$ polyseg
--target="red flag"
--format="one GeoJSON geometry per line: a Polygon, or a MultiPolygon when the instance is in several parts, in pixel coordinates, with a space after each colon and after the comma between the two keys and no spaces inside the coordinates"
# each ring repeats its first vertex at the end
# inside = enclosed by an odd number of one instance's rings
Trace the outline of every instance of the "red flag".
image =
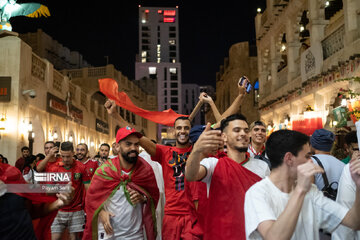
{"type": "Polygon", "coordinates": [[[138,107],[134,104],[132,102],[125,92],[118,92],[118,86],[117,82],[113,79],[109,78],[105,78],[103,79],[99,79],[99,87],[100,91],[110,99],[115,101],[117,105],[133,113],[151,121],[161,124],[169,126],[174,126],[174,121],[179,117],[183,116],[188,117],[188,115],[184,115],[178,114],[171,109],[168,109],[161,112],[159,111],[151,111],[143,109],[138,107]]]}
{"type": "Polygon", "coordinates": [[[224,153],[220,153],[215,157],[219,159],[212,177],[209,195],[206,205],[206,213],[204,227],[204,240],[219,240],[246,239],[245,230],[244,205],[245,193],[252,185],[261,180],[261,178],[238,163],[231,159],[224,153]]]}

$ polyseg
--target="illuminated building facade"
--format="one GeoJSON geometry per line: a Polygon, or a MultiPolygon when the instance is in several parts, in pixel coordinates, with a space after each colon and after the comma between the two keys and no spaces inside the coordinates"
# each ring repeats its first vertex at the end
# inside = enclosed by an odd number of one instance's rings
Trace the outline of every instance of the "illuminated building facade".
{"type": "MultiPolygon", "coordinates": [[[[360,1],[348,0],[335,0],[331,1],[319,0],[296,0],[292,1],[276,0],[267,0],[267,8],[263,12],[259,9],[255,20],[258,60],[258,69],[260,88],[259,107],[261,119],[269,125],[267,129],[274,130],[288,128],[301,131],[309,135],[317,128],[323,127],[332,130],[340,126],[335,118],[340,107],[345,109],[352,101],[357,101],[353,98],[346,99],[346,91],[359,92],[360,87],[358,81],[353,81],[360,76],[360,1]]],[[[353,127],[352,121],[348,122],[344,119],[344,126],[353,127]]]]}

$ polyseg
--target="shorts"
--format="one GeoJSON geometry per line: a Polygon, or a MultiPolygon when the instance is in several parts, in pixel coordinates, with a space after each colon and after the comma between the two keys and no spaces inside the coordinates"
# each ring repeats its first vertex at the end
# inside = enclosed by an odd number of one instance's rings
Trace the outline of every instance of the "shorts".
{"type": "Polygon", "coordinates": [[[174,239],[193,240],[197,240],[201,239],[201,236],[197,236],[193,230],[193,225],[196,223],[191,221],[191,216],[189,215],[169,215],[165,214],[163,219],[162,234],[162,239],[174,239]]]}
{"type": "Polygon", "coordinates": [[[51,232],[54,233],[60,233],[64,232],[64,231],[67,227],[69,231],[69,233],[79,232],[83,232],[85,223],[85,214],[83,210],[79,211],[73,212],[68,212],[58,211],[57,215],[54,220],[51,226],[51,232]]]}

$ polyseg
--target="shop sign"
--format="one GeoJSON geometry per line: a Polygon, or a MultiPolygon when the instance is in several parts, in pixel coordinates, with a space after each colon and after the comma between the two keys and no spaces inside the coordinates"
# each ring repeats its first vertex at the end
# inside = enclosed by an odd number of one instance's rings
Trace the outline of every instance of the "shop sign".
{"type": "Polygon", "coordinates": [[[0,77],[0,102],[10,102],[11,100],[11,77],[0,77]]]}
{"type": "Polygon", "coordinates": [[[96,119],[96,131],[107,134],[109,134],[109,127],[108,123],[106,123],[98,119],[96,119]]]}
{"type": "Polygon", "coordinates": [[[70,101],[65,101],[55,96],[50,93],[47,93],[47,111],[53,114],[60,116],[64,118],[69,118],[75,121],[76,122],[82,123],[83,121],[83,111],[73,106],[70,101]]]}

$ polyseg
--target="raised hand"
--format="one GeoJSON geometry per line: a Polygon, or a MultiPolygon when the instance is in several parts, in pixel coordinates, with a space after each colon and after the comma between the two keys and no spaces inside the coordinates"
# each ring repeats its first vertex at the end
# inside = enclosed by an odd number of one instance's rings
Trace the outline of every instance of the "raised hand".
{"type": "Polygon", "coordinates": [[[246,89],[245,87],[246,83],[250,83],[250,80],[245,76],[244,76],[246,80],[240,85],[240,79],[239,81],[237,85],[238,85],[239,96],[240,95],[244,95],[246,93],[246,89]]]}
{"type": "Polygon", "coordinates": [[[199,97],[200,101],[201,101],[205,103],[209,103],[214,101],[212,99],[207,93],[203,92],[202,92],[199,97]]]}
{"type": "Polygon", "coordinates": [[[318,165],[313,163],[311,159],[309,159],[306,163],[302,164],[297,167],[297,183],[296,187],[300,190],[305,193],[309,191],[311,187],[313,181],[314,175],[319,173],[323,173],[325,171],[318,165]]]}
{"type": "Polygon", "coordinates": [[[221,135],[221,131],[219,130],[211,130],[211,126],[209,122],[205,128],[203,132],[199,137],[194,146],[194,150],[192,151],[196,151],[205,155],[208,155],[213,153],[217,151],[217,150],[224,145],[221,135]]]}
{"type": "Polygon", "coordinates": [[[116,109],[116,106],[115,101],[109,99],[105,102],[104,106],[107,110],[108,114],[111,114],[115,113],[116,109]]]}

